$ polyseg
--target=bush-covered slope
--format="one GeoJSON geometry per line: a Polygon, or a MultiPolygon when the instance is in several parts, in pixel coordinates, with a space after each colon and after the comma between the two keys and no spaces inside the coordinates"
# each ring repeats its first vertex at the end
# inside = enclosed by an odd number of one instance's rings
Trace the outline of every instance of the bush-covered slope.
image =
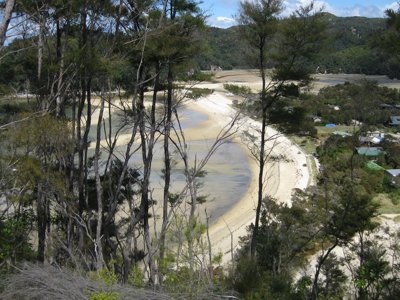
{"type": "MultiPolygon", "coordinates": [[[[378,34],[381,30],[385,28],[386,20],[382,18],[350,17],[337,17],[331,14],[325,14],[327,24],[328,44],[326,52],[322,53],[318,61],[315,66],[321,72],[333,72],[376,74],[386,74],[387,66],[385,62],[385,58],[375,52],[372,46],[374,36],[378,34]]],[[[202,69],[209,69],[211,65],[219,66],[223,69],[242,68],[253,68],[255,60],[254,58],[255,51],[252,51],[246,42],[240,35],[238,25],[227,29],[217,28],[211,27],[207,33],[206,38],[208,42],[208,51],[201,56],[198,61],[202,69]]]]}

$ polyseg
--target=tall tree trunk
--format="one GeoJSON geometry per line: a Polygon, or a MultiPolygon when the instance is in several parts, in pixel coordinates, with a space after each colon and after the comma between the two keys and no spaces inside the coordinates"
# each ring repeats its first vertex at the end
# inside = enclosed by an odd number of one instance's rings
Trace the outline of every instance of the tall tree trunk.
{"type": "Polygon", "coordinates": [[[157,92],[156,87],[158,87],[159,73],[157,73],[155,79],[154,89],[150,116],[150,131],[147,135],[146,131],[144,99],[144,87],[142,86],[140,93],[140,126],[139,130],[140,130],[142,154],[143,168],[143,178],[141,200],[141,210],[143,213],[143,221],[145,241],[148,252],[147,260],[150,271],[150,283],[156,284],[156,268],[154,262],[153,255],[154,255],[151,243],[149,223],[149,214],[150,200],[149,196],[150,182],[151,169],[153,158],[153,152],[155,143],[156,123],[156,108],[157,92]]]}
{"type": "Polygon", "coordinates": [[[38,237],[37,260],[43,263],[45,258],[46,231],[47,225],[47,214],[46,203],[45,192],[43,189],[42,182],[39,181],[37,185],[37,231],[38,237]]]}
{"type": "Polygon", "coordinates": [[[262,125],[261,130],[260,151],[258,160],[259,160],[258,190],[258,195],[256,213],[256,217],[251,240],[250,251],[251,257],[255,258],[257,239],[261,210],[262,203],[263,199],[264,183],[264,173],[266,157],[265,156],[266,131],[267,119],[266,79],[264,57],[264,45],[265,41],[261,40],[259,51],[259,60],[260,70],[262,81],[261,101],[262,107],[262,125]]]}
{"type": "Polygon", "coordinates": [[[187,178],[189,178],[189,182],[187,182],[189,190],[191,201],[189,219],[188,224],[190,232],[188,239],[188,248],[189,260],[190,276],[192,276],[194,271],[194,235],[196,223],[196,216],[195,216],[197,205],[197,192],[196,181],[197,165],[196,160],[194,164],[193,170],[190,170],[187,163],[185,172],[189,174],[187,178]]]}
{"type": "Polygon", "coordinates": [[[99,165],[100,155],[101,135],[103,119],[104,105],[105,100],[102,94],[101,101],[101,105],[98,120],[97,128],[96,145],[95,152],[94,169],[96,182],[97,204],[98,207],[97,212],[96,241],[95,239],[96,268],[98,270],[102,269],[104,261],[103,254],[102,240],[102,236],[103,204],[103,191],[102,184],[100,176],[99,165]]]}
{"type": "MultiPolygon", "coordinates": [[[[128,283],[129,275],[131,267],[130,260],[131,262],[130,253],[131,255],[132,244],[134,236],[134,227],[132,227],[132,221],[131,223],[128,227],[126,237],[126,241],[124,246],[122,250],[123,262],[123,268],[122,272],[123,278],[123,283],[126,284],[128,283]]],[[[131,220],[133,217],[132,215],[133,207],[130,208],[131,214],[131,220]]]]}
{"type": "Polygon", "coordinates": [[[90,90],[87,77],[89,73],[85,65],[87,62],[89,42],[87,44],[87,14],[84,7],[82,8],[81,17],[81,34],[79,43],[83,53],[81,57],[82,70],[80,76],[80,94],[77,118],[77,129],[78,155],[78,174],[79,178],[78,183],[78,198],[79,203],[78,207],[79,215],[82,215],[83,211],[86,207],[86,203],[85,188],[87,168],[86,161],[87,138],[91,121],[91,104],[86,95],[90,95],[90,90]],[[83,112],[85,104],[87,98],[87,115],[84,133],[82,137],[82,128],[83,112]]]}
{"type": "Polygon", "coordinates": [[[335,242],[327,251],[318,262],[317,269],[316,267],[316,272],[314,278],[311,292],[309,298],[311,300],[316,300],[318,297],[318,282],[319,276],[321,269],[322,266],[331,253],[338,244],[339,242],[337,239],[335,242]]]}
{"type": "MultiPolygon", "coordinates": [[[[131,151],[138,129],[140,130],[142,124],[143,112],[141,98],[137,104],[137,95],[143,80],[143,68],[142,63],[139,66],[137,73],[134,95],[132,102],[132,110],[134,114],[134,125],[131,132],[131,137],[126,149],[125,157],[122,174],[120,176],[117,188],[114,195],[113,204],[117,201],[128,166],[128,163],[132,155],[131,151]]],[[[130,256],[132,248],[132,244],[134,244],[134,249],[137,249],[136,239],[134,235],[135,228],[143,216],[142,206],[141,204],[138,214],[132,198],[129,198],[129,207],[130,221],[126,233],[126,241],[122,250],[123,262],[123,282],[124,284],[128,283],[129,274],[131,267],[131,260],[130,256]]],[[[115,211],[115,208],[110,208],[111,211],[115,211]]]]}
{"type": "Polygon", "coordinates": [[[65,43],[64,38],[65,34],[63,29],[62,31],[60,28],[59,21],[58,18],[56,22],[57,34],[57,58],[59,66],[59,72],[57,80],[56,106],[56,115],[58,118],[63,117],[65,116],[64,103],[64,92],[63,94],[62,89],[64,74],[64,55],[65,43]]]}
{"type": "Polygon", "coordinates": [[[37,71],[37,77],[39,89],[39,107],[42,111],[47,109],[47,104],[45,100],[45,90],[44,81],[42,76],[43,62],[44,43],[45,17],[43,16],[39,10],[39,22],[38,47],[37,62],[38,66],[37,71]]]}
{"type": "MultiPolygon", "coordinates": [[[[171,128],[172,116],[172,108],[173,86],[173,78],[172,74],[171,65],[169,65],[168,76],[168,84],[167,97],[165,105],[165,117],[164,140],[164,183],[163,206],[162,225],[161,229],[160,238],[160,261],[163,261],[165,254],[165,246],[166,232],[168,224],[168,216],[169,194],[171,174],[171,162],[169,146],[169,141],[171,128]]],[[[163,275],[160,271],[159,276],[159,281],[161,285],[163,279],[163,275]]]]}
{"type": "Polygon", "coordinates": [[[0,49],[3,47],[6,39],[6,35],[7,31],[11,18],[12,14],[15,4],[15,0],[7,0],[3,16],[3,18],[0,24],[0,49]]]}
{"type": "Polygon", "coordinates": [[[116,39],[118,34],[119,34],[121,23],[121,18],[124,8],[124,0],[120,0],[119,2],[118,9],[118,13],[116,17],[115,35],[115,37],[116,39]]]}

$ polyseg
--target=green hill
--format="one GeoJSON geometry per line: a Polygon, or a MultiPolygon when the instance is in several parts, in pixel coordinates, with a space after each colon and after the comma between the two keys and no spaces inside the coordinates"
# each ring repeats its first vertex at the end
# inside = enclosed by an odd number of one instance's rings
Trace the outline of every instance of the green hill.
{"type": "MultiPolygon", "coordinates": [[[[315,68],[319,67],[319,71],[353,73],[378,74],[385,74],[387,68],[384,57],[380,56],[371,48],[371,44],[375,35],[385,28],[385,18],[349,17],[338,17],[328,13],[325,14],[327,24],[328,44],[327,51],[323,52],[316,63],[315,68]]],[[[250,68],[255,67],[253,58],[256,51],[251,50],[244,39],[239,34],[238,26],[234,26],[226,29],[210,27],[206,35],[206,39],[209,45],[208,52],[202,55],[197,61],[202,69],[209,69],[211,65],[219,66],[223,69],[246,68],[250,68]]]]}
{"type": "Polygon", "coordinates": [[[255,52],[251,50],[240,35],[237,25],[236,26],[225,29],[213,27],[208,28],[206,35],[206,39],[208,44],[208,52],[205,53],[198,58],[201,69],[210,69],[211,65],[219,66],[223,69],[249,68],[254,67],[252,57],[255,52]]]}

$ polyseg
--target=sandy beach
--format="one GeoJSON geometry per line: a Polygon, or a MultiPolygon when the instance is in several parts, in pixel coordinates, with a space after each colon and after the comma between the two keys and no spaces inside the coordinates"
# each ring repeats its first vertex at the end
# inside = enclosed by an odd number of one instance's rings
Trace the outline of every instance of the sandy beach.
{"type": "MultiPolygon", "coordinates": [[[[241,116],[235,128],[237,132],[232,140],[241,146],[247,154],[247,163],[250,167],[251,173],[251,179],[245,194],[233,205],[211,224],[209,231],[213,254],[223,253],[223,263],[230,262],[232,255],[231,250],[235,251],[238,247],[239,237],[246,235],[246,227],[254,221],[258,187],[258,166],[250,151],[248,145],[242,140],[245,132],[259,138],[261,123],[245,116],[241,116]]],[[[278,161],[274,160],[267,162],[266,175],[266,189],[265,193],[273,197],[278,201],[290,204],[291,194],[294,188],[304,189],[308,185],[310,174],[307,164],[307,158],[305,153],[288,139],[272,128],[268,127],[266,135],[272,139],[267,142],[267,148],[272,148],[271,156],[284,158],[278,161]]],[[[191,110],[197,111],[208,116],[208,119],[184,130],[187,141],[200,140],[213,140],[221,130],[225,126],[231,121],[236,112],[232,105],[233,98],[226,95],[223,88],[223,82],[199,84],[199,88],[212,88],[215,92],[208,96],[195,100],[186,101],[185,106],[191,110]]],[[[121,134],[116,144],[121,146],[126,145],[130,138],[130,134],[121,134]]],[[[92,126],[97,125],[98,109],[92,114],[92,126]]],[[[106,142],[102,140],[102,145],[106,148],[106,142]]],[[[116,103],[113,110],[118,111],[116,103]]],[[[214,194],[211,189],[208,194],[214,194]]],[[[109,115],[107,110],[104,115],[109,115]]],[[[224,151],[223,147],[218,151],[224,151]]],[[[214,211],[208,211],[212,215],[214,211]]],[[[100,104],[96,102],[94,106],[100,104]]],[[[94,143],[90,148],[94,148],[94,143]]]]}
{"type": "MultiPolygon", "coordinates": [[[[314,74],[313,77],[314,80],[309,87],[309,92],[318,93],[321,88],[345,83],[346,82],[355,83],[363,80],[367,80],[376,82],[381,86],[385,86],[391,88],[400,88],[400,80],[394,79],[390,79],[386,76],[382,75],[349,74],[348,74],[314,74]]],[[[245,86],[249,87],[254,91],[259,91],[261,88],[261,82],[258,70],[241,70],[219,71],[215,73],[215,78],[218,82],[245,86]]],[[[222,91],[222,83],[219,87],[218,84],[209,84],[205,87],[218,91],[222,91]]]]}
{"type": "MultiPolygon", "coordinates": [[[[243,117],[238,124],[238,132],[235,141],[241,144],[244,150],[248,153],[248,157],[252,172],[252,179],[249,187],[246,193],[234,207],[221,216],[210,228],[209,232],[214,255],[221,252],[223,255],[223,262],[226,263],[232,259],[231,250],[235,251],[238,246],[239,237],[246,235],[246,227],[254,221],[258,187],[258,166],[246,144],[242,143],[241,136],[246,131],[255,136],[259,136],[259,131],[261,127],[260,123],[247,117],[243,117]]],[[[310,175],[309,170],[306,164],[307,160],[306,154],[298,147],[285,137],[272,128],[268,128],[267,135],[274,138],[267,143],[267,147],[272,148],[272,156],[284,156],[285,159],[278,162],[271,161],[267,163],[266,184],[267,188],[266,193],[275,198],[280,202],[284,202],[290,204],[292,189],[297,188],[303,189],[307,187],[310,175]]],[[[216,130],[228,124],[235,112],[232,106],[232,100],[226,96],[221,92],[214,92],[213,94],[202,98],[190,104],[195,109],[200,109],[209,115],[209,120],[213,122],[216,130]]]]}

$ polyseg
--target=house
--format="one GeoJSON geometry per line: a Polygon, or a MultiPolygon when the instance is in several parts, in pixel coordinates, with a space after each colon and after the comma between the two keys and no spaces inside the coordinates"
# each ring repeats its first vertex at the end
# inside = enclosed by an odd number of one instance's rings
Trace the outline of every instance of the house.
{"type": "Polygon", "coordinates": [[[357,120],[352,119],[354,120],[351,121],[351,125],[360,126],[364,125],[363,124],[363,123],[357,120]]]}
{"type": "Polygon", "coordinates": [[[400,174],[400,169],[387,169],[386,172],[393,177],[398,177],[400,174]]]}
{"type": "Polygon", "coordinates": [[[372,144],[377,145],[381,143],[384,139],[384,135],[383,133],[375,132],[373,133],[369,133],[365,136],[360,136],[359,138],[360,146],[369,146],[372,144]]]}
{"type": "Polygon", "coordinates": [[[393,126],[399,126],[400,124],[400,116],[391,116],[390,118],[390,122],[389,124],[393,126]]]}
{"type": "Polygon", "coordinates": [[[341,110],[340,109],[340,107],[336,105],[328,104],[328,108],[329,107],[334,110],[337,111],[341,110]]]}
{"type": "Polygon", "coordinates": [[[385,109],[392,109],[395,107],[391,104],[389,104],[383,103],[385,104],[380,104],[380,108],[385,109]]]}
{"type": "Polygon", "coordinates": [[[372,142],[373,137],[369,136],[360,136],[359,139],[360,145],[362,146],[369,147],[372,142]]]}
{"type": "Polygon", "coordinates": [[[314,122],[314,123],[318,123],[322,122],[322,117],[318,116],[313,116],[312,118],[314,122]]]}
{"type": "Polygon", "coordinates": [[[394,185],[398,185],[400,182],[400,169],[388,169],[387,168],[386,173],[390,179],[392,184],[394,185]]]}
{"type": "Polygon", "coordinates": [[[357,147],[356,150],[359,155],[369,156],[373,156],[373,157],[377,156],[382,152],[381,148],[377,147],[357,147]]]}
{"type": "Polygon", "coordinates": [[[384,168],[379,165],[374,161],[369,161],[366,163],[366,167],[370,170],[377,171],[384,170],[384,168]]]}
{"type": "Polygon", "coordinates": [[[347,132],[341,131],[334,131],[333,133],[334,135],[338,135],[344,138],[347,137],[352,136],[352,134],[347,132]]]}
{"type": "Polygon", "coordinates": [[[381,109],[400,109],[400,105],[396,104],[391,104],[383,103],[385,104],[381,104],[379,105],[381,109]]]}

